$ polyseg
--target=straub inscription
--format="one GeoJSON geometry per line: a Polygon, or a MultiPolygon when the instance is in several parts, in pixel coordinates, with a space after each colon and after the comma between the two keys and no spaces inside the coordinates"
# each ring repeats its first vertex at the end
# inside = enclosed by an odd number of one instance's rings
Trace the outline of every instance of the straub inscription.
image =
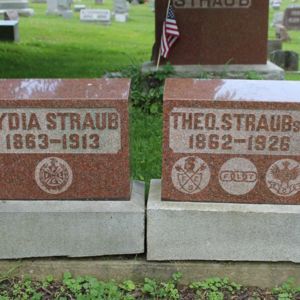
{"type": "Polygon", "coordinates": [[[117,153],[121,148],[121,121],[120,116],[116,109],[112,108],[72,109],[65,109],[24,108],[20,109],[0,109],[0,131],[1,135],[0,144],[0,153],[92,153],[96,154],[107,153],[117,153]]]}
{"type": "Polygon", "coordinates": [[[171,113],[170,118],[170,146],[174,153],[206,153],[217,154],[278,155],[300,155],[300,151],[299,147],[300,141],[300,113],[296,111],[264,110],[236,109],[220,109],[174,108],[171,113]]]}
{"type": "Polygon", "coordinates": [[[252,4],[252,0],[174,0],[173,5],[174,3],[174,7],[179,9],[182,8],[204,9],[226,9],[241,8],[245,9],[246,8],[250,8],[252,4]]]}

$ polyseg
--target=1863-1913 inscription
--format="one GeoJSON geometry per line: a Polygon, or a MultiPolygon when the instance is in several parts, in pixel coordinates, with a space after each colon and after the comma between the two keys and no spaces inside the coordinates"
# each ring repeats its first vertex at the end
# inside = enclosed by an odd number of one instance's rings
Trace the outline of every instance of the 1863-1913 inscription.
{"type": "Polygon", "coordinates": [[[98,153],[117,153],[121,148],[120,114],[113,108],[81,109],[61,109],[24,108],[22,109],[0,109],[0,131],[3,137],[0,141],[0,153],[98,153]]]}
{"type": "Polygon", "coordinates": [[[7,200],[130,200],[129,140],[128,135],[128,100],[130,81],[126,79],[106,79],[92,80],[88,79],[78,80],[44,79],[46,80],[0,80],[0,160],[1,164],[0,181],[0,199],[7,200]]]}
{"type": "Polygon", "coordinates": [[[212,80],[207,81],[188,79],[171,79],[167,81],[164,103],[164,140],[163,187],[162,196],[163,200],[184,201],[257,203],[276,203],[299,204],[300,178],[300,101],[298,93],[298,83],[292,82],[212,80]]]}

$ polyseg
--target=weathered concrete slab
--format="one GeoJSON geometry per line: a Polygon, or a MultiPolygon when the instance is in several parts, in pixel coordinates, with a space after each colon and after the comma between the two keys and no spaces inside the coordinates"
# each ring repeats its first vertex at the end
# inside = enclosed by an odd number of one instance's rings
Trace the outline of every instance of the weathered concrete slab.
{"type": "Polygon", "coordinates": [[[300,206],[279,205],[243,204],[213,203],[161,202],[161,180],[153,180],[151,183],[147,209],[147,259],[152,261],[177,260],[202,260],[225,261],[283,261],[300,262],[300,206]]]}
{"type": "Polygon", "coordinates": [[[133,182],[131,201],[0,201],[0,259],[59,256],[80,257],[110,255],[135,254],[144,252],[145,218],[144,184],[140,182],[133,182]]]}
{"type": "MultiPolygon", "coordinates": [[[[226,78],[230,79],[242,79],[246,78],[250,72],[256,73],[264,79],[271,80],[284,80],[285,75],[284,70],[268,60],[267,64],[249,65],[191,65],[173,65],[175,76],[182,77],[192,78],[199,77],[200,74],[205,73],[210,73],[221,76],[226,74],[226,78]]],[[[152,72],[156,72],[156,65],[151,62],[143,63],[142,70],[143,73],[152,72]]],[[[159,66],[159,70],[163,69],[163,66],[159,66]]]]}
{"type": "Polygon", "coordinates": [[[241,284],[251,286],[258,286],[264,288],[271,288],[284,282],[290,277],[294,277],[298,286],[300,283],[300,264],[288,263],[264,263],[242,262],[203,262],[199,261],[195,262],[148,262],[144,259],[140,257],[129,258],[123,257],[110,259],[104,258],[72,259],[55,258],[49,259],[28,259],[20,261],[10,260],[0,260],[0,273],[5,275],[8,271],[10,276],[20,276],[29,275],[33,278],[42,280],[51,273],[55,279],[61,279],[64,272],[69,271],[75,276],[91,275],[96,277],[100,280],[107,281],[114,279],[119,282],[130,279],[139,282],[143,282],[145,277],[156,278],[162,280],[168,280],[173,273],[178,271],[183,274],[182,283],[189,283],[215,276],[222,277],[228,277],[232,280],[241,284]]]}

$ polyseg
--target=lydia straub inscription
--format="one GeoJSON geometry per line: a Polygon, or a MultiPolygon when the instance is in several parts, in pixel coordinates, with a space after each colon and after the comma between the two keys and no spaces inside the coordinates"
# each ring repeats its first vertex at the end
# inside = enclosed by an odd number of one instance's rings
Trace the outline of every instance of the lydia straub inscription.
{"type": "Polygon", "coordinates": [[[182,8],[204,9],[220,9],[245,8],[250,8],[252,4],[252,0],[174,0],[174,7],[179,9],[182,8]]]}
{"type": "Polygon", "coordinates": [[[24,108],[20,109],[0,109],[0,130],[2,138],[0,140],[0,153],[97,153],[101,154],[106,153],[117,153],[121,148],[121,143],[120,116],[116,109],[111,108],[75,109],[51,109],[24,108]]]}
{"type": "Polygon", "coordinates": [[[300,112],[296,111],[234,109],[222,109],[174,108],[170,114],[170,146],[174,153],[199,153],[218,154],[279,155],[287,156],[292,155],[300,155],[300,112]]]}

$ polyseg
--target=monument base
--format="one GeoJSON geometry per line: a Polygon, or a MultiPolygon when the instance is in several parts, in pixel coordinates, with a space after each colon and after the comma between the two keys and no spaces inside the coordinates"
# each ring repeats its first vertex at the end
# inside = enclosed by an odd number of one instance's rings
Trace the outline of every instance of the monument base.
{"type": "MultiPolygon", "coordinates": [[[[250,79],[251,73],[256,73],[264,79],[271,80],[284,80],[284,76],[285,74],[283,69],[273,63],[269,61],[264,65],[173,65],[175,76],[179,77],[196,78],[200,77],[204,73],[210,73],[216,76],[226,77],[228,79],[250,79]]],[[[142,67],[142,73],[155,72],[156,70],[156,65],[152,62],[145,62],[142,67]]],[[[164,67],[160,65],[159,70],[160,70],[164,67]]]]}
{"type": "Polygon", "coordinates": [[[78,257],[130,254],[144,253],[145,217],[144,184],[140,182],[133,182],[131,201],[0,201],[0,259],[60,256],[78,257]]]}
{"type": "Polygon", "coordinates": [[[300,227],[300,206],[280,205],[239,204],[219,203],[205,203],[171,202],[161,201],[161,180],[152,180],[147,208],[147,259],[152,261],[183,260],[241,261],[264,261],[269,262],[281,261],[300,262],[300,237],[299,233],[300,227]]]}

